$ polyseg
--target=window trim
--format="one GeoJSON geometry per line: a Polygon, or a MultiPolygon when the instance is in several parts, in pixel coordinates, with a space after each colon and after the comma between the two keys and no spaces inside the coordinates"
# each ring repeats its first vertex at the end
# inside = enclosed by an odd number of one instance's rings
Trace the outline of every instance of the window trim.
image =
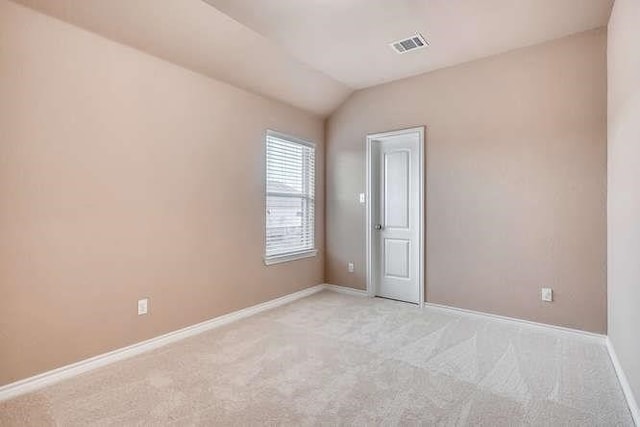
{"type": "Polygon", "coordinates": [[[264,262],[266,266],[277,264],[308,258],[317,256],[318,249],[312,249],[308,250],[279,255],[268,256],[264,256],[264,262]]]}
{"type": "MultiPolygon", "coordinates": [[[[316,244],[316,234],[315,230],[316,226],[315,206],[316,202],[316,189],[315,182],[317,168],[314,171],[314,182],[313,195],[312,199],[314,204],[314,211],[313,226],[314,230],[313,247],[309,249],[267,256],[266,254],[267,242],[267,231],[266,216],[264,216],[264,225],[263,260],[265,265],[267,266],[308,258],[317,256],[318,250],[316,244]]],[[[293,143],[309,147],[313,149],[315,159],[316,148],[316,144],[310,141],[269,129],[267,129],[264,138],[264,192],[264,207],[263,212],[266,212],[266,205],[269,194],[267,187],[268,184],[266,164],[267,158],[267,141],[268,137],[272,137],[284,140],[293,143]]]]}

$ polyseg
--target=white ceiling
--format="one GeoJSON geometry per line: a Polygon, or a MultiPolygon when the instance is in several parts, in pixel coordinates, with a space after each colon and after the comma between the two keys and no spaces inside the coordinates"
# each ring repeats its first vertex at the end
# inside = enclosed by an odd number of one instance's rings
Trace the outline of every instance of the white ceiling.
{"type": "Polygon", "coordinates": [[[353,90],[297,59],[282,47],[242,25],[200,0],[13,0],[19,3],[116,41],[133,47],[200,73],[245,89],[321,115],[326,115],[333,111],[353,90]]]}
{"type": "Polygon", "coordinates": [[[418,74],[606,25],[613,0],[12,0],[55,17],[214,78],[322,115],[330,114],[353,90],[418,74]],[[398,56],[387,44],[416,32],[421,32],[430,43],[428,48],[398,56]]]}
{"type": "Polygon", "coordinates": [[[205,0],[237,21],[279,43],[298,58],[351,87],[358,89],[402,78],[553,39],[606,25],[614,0],[205,0]],[[394,52],[387,44],[411,35],[416,32],[423,34],[430,44],[428,48],[400,55],[394,52]]]}

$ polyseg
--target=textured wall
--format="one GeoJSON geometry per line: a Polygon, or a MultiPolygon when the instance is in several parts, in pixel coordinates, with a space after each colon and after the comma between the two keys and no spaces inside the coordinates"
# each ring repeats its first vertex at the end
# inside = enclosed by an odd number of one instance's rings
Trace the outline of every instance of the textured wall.
{"type": "Polygon", "coordinates": [[[600,29],[357,92],[331,117],[327,125],[327,253],[326,278],[329,283],[365,288],[365,208],[358,203],[358,193],[365,191],[365,134],[426,124],[426,139],[426,296],[432,302],[598,332],[606,331],[606,33],[600,29]],[[540,287],[553,287],[556,300],[551,304],[540,302],[540,287]],[[347,273],[347,262],[355,261],[356,273],[347,273]]]}
{"type": "Polygon", "coordinates": [[[640,51],[637,44],[640,39],[640,3],[636,0],[616,0],[608,28],[608,86],[609,90],[608,107],[608,287],[609,315],[608,332],[622,366],[634,392],[637,401],[640,397],[640,303],[640,51]]]}
{"type": "Polygon", "coordinates": [[[323,254],[323,121],[319,118],[228,86],[11,3],[0,0],[0,279],[0,385],[308,287],[323,282],[323,256],[269,267],[263,265],[264,134],[267,127],[318,142],[318,243],[323,254]],[[150,297],[150,315],[136,316],[136,299],[150,297]]]}

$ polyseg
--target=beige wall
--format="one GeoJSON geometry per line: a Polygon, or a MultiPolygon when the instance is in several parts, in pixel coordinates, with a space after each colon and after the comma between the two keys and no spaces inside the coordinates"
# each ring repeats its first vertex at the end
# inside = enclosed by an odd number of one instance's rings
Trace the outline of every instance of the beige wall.
{"type": "Polygon", "coordinates": [[[608,247],[608,330],[610,338],[637,400],[640,396],[640,289],[640,51],[637,44],[640,39],[640,3],[636,0],[616,0],[608,28],[608,247]]]}
{"type": "Polygon", "coordinates": [[[8,2],[0,1],[0,385],[323,282],[323,251],[319,257],[268,267],[263,266],[263,136],[268,127],[318,142],[318,244],[323,250],[323,121],[317,117],[228,86],[8,2]],[[150,315],[136,316],[136,299],[150,297],[150,315]]]}
{"type": "Polygon", "coordinates": [[[426,192],[427,214],[426,294],[427,301],[602,333],[606,331],[606,87],[605,30],[601,29],[357,92],[330,119],[327,125],[327,248],[326,281],[357,288],[365,288],[364,207],[358,203],[358,193],[365,189],[364,146],[365,134],[426,124],[426,192]],[[556,293],[552,304],[540,302],[540,287],[551,286],[556,293]],[[356,273],[347,273],[347,262],[356,262],[356,273]]]}

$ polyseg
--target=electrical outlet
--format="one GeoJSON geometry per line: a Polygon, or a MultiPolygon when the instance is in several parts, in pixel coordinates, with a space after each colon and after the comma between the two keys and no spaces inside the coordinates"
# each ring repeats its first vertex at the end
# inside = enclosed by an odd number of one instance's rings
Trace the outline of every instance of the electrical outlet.
{"type": "Polygon", "coordinates": [[[541,297],[542,301],[548,302],[552,302],[553,300],[553,292],[551,288],[542,288],[541,291],[541,297]]]}
{"type": "Polygon", "coordinates": [[[138,315],[143,315],[148,313],[148,298],[146,298],[138,300],[138,306],[137,304],[138,310],[138,315]]]}
{"type": "Polygon", "coordinates": [[[348,270],[351,274],[352,273],[355,271],[355,267],[353,262],[349,262],[348,265],[348,270]]]}
{"type": "Polygon", "coordinates": [[[366,199],[365,198],[365,193],[359,193],[359,203],[361,204],[365,204],[366,199]]]}

